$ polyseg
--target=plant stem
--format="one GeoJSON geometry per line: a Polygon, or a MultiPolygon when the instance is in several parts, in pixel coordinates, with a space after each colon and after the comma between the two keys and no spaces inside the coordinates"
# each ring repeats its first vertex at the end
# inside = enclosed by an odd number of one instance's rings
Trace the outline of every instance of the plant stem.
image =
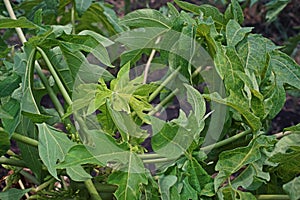
{"type": "Polygon", "coordinates": [[[273,199],[280,200],[288,200],[290,199],[288,195],[259,195],[257,196],[256,196],[258,200],[275,200],[273,199]]]}
{"type": "Polygon", "coordinates": [[[152,115],[154,114],[158,111],[167,103],[176,95],[177,92],[178,94],[179,90],[177,87],[175,90],[164,99],[152,110],[147,114],[152,115]]]}
{"type": "Polygon", "coordinates": [[[151,154],[142,154],[138,155],[139,157],[140,158],[144,160],[150,159],[163,158],[165,157],[159,156],[160,155],[153,153],[149,153],[151,154]]]}
{"type": "MultiPolygon", "coordinates": [[[[147,80],[148,74],[150,67],[152,61],[156,52],[156,51],[154,48],[151,52],[151,53],[145,67],[144,74],[143,84],[146,84],[147,80]]],[[[156,44],[158,44],[160,40],[160,37],[158,37],[155,43],[156,44]]]]}
{"type": "Polygon", "coordinates": [[[23,176],[32,183],[36,185],[37,185],[41,184],[39,182],[34,176],[27,172],[23,170],[22,171],[21,169],[20,174],[23,176]]]}
{"type": "Polygon", "coordinates": [[[22,167],[26,167],[26,165],[24,161],[20,160],[13,159],[4,157],[2,157],[4,156],[0,157],[0,164],[10,165],[13,166],[22,167]]]}
{"type": "Polygon", "coordinates": [[[86,187],[90,194],[92,199],[95,200],[102,200],[102,199],[98,193],[91,179],[89,179],[84,182],[86,187]]]}
{"type": "Polygon", "coordinates": [[[24,143],[34,147],[38,147],[38,141],[28,137],[22,135],[17,133],[13,133],[11,137],[11,139],[16,140],[16,141],[24,143]]]}
{"type": "Polygon", "coordinates": [[[55,182],[55,178],[53,177],[51,178],[47,181],[43,183],[37,187],[32,189],[33,192],[37,192],[44,189],[50,185],[51,183],[55,182]]]}
{"type": "Polygon", "coordinates": [[[168,158],[154,158],[156,159],[151,159],[143,160],[144,165],[145,164],[156,163],[162,163],[171,161],[175,161],[177,159],[172,158],[174,159],[168,158]]]}
{"type": "Polygon", "coordinates": [[[36,70],[47,91],[50,98],[55,107],[58,112],[61,118],[64,114],[64,110],[61,104],[53,90],[50,85],[46,77],[42,71],[42,70],[39,64],[36,64],[35,67],[36,70]]]}
{"type": "Polygon", "coordinates": [[[117,188],[117,186],[113,185],[102,184],[100,183],[95,183],[95,187],[97,190],[98,191],[101,193],[111,193],[115,192],[115,191],[117,188]]]}
{"type": "Polygon", "coordinates": [[[201,147],[200,150],[205,151],[209,151],[213,149],[221,147],[233,142],[240,138],[245,136],[250,133],[251,133],[251,129],[249,129],[231,137],[218,142],[214,144],[209,145],[204,147],[201,147]]]}
{"type": "Polygon", "coordinates": [[[148,101],[150,102],[154,100],[155,98],[166,85],[173,79],[177,76],[180,69],[180,67],[178,68],[169,75],[168,78],[165,79],[161,84],[149,97],[148,101]]]}
{"type": "Polygon", "coordinates": [[[37,49],[40,53],[45,61],[53,77],[56,82],[56,83],[62,94],[67,104],[70,105],[72,104],[72,101],[69,95],[60,79],[53,66],[49,59],[45,53],[41,48],[37,47],[37,49]]]}
{"type": "Polygon", "coordinates": [[[71,9],[71,18],[72,30],[72,34],[76,34],[75,25],[75,7],[74,2],[71,9]]]}
{"type": "MultiPolygon", "coordinates": [[[[11,19],[15,19],[15,20],[17,19],[12,8],[11,4],[9,0],[3,0],[7,10],[11,19]]],[[[22,43],[23,44],[27,41],[25,35],[23,33],[21,28],[15,28],[16,32],[17,32],[18,36],[22,43]]]]}

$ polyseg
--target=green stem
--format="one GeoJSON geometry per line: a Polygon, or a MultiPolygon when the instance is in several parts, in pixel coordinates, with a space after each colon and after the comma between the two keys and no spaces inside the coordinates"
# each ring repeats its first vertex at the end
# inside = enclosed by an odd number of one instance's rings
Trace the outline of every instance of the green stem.
{"type": "Polygon", "coordinates": [[[75,23],[75,5],[72,5],[71,12],[71,18],[72,30],[72,34],[76,34],[75,23]]]}
{"type": "Polygon", "coordinates": [[[154,158],[156,159],[151,159],[143,160],[144,165],[145,164],[156,163],[161,163],[173,161],[177,160],[173,158],[174,159],[168,158],[154,158]]]}
{"type": "Polygon", "coordinates": [[[54,105],[60,116],[61,118],[64,114],[64,110],[61,104],[52,88],[49,83],[40,66],[37,62],[35,65],[35,68],[42,82],[46,89],[51,100],[54,105]]]}
{"type": "Polygon", "coordinates": [[[56,82],[57,85],[61,92],[61,93],[65,100],[68,105],[71,105],[72,103],[72,101],[69,95],[60,79],[53,66],[49,59],[45,53],[41,48],[37,47],[37,49],[40,53],[45,61],[53,77],[56,82]]]}
{"type": "Polygon", "coordinates": [[[43,183],[37,187],[32,189],[33,192],[37,192],[42,190],[49,186],[51,183],[55,182],[55,178],[53,177],[51,178],[47,181],[43,183]]]}
{"type": "Polygon", "coordinates": [[[0,164],[10,165],[13,166],[22,167],[26,167],[26,165],[24,161],[20,160],[13,159],[4,157],[0,157],[0,164]]]}
{"type": "Polygon", "coordinates": [[[90,194],[92,199],[95,200],[102,200],[102,199],[98,193],[91,179],[89,179],[84,182],[86,187],[90,194]]]}
{"type": "Polygon", "coordinates": [[[38,141],[28,137],[21,135],[22,134],[13,133],[11,137],[11,139],[16,140],[16,141],[24,143],[34,147],[38,147],[38,141]]]}
{"type": "Polygon", "coordinates": [[[142,154],[138,155],[139,157],[140,158],[144,160],[150,159],[163,158],[165,157],[161,156],[158,156],[160,155],[153,153],[149,153],[151,154],[142,154]]]}
{"type": "Polygon", "coordinates": [[[170,74],[171,75],[167,77],[169,78],[166,78],[158,88],[149,96],[149,100],[148,101],[150,102],[154,100],[155,98],[166,85],[177,76],[180,69],[181,68],[178,68],[170,74]]]}
{"type": "Polygon", "coordinates": [[[103,184],[99,183],[95,183],[95,187],[97,190],[98,191],[101,193],[112,193],[116,191],[117,187],[118,186],[112,185],[103,184]]]}
{"type": "Polygon", "coordinates": [[[163,100],[151,111],[147,114],[152,115],[159,111],[162,107],[170,101],[176,94],[177,93],[179,92],[179,89],[177,88],[163,100]]]}
{"type": "Polygon", "coordinates": [[[214,144],[213,144],[200,148],[200,150],[205,151],[209,151],[213,149],[219,148],[235,141],[238,140],[238,139],[243,137],[250,133],[251,133],[251,129],[249,129],[231,137],[218,142],[214,144]]]}
{"type": "Polygon", "coordinates": [[[273,199],[280,200],[288,200],[291,198],[287,195],[259,195],[257,196],[256,196],[258,200],[275,200],[273,199]]]}
{"type": "Polygon", "coordinates": [[[21,169],[20,174],[23,176],[32,183],[36,185],[37,185],[41,184],[39,182],[34,176],[23,170],[22,171],[21,169]]]}
{"type": "MultiPolygon", "coordinates": [[[[11,5],[9,0],[3,0],[7,10],[11,19],[16,19],[16,17],[14,13],[14,11],[11,5]]],[[[16,32],[17,32],[18,36],[22,43],[23,44],[27,41],[25,35],[23,33],[21,28],[15,28],[16,32]]]]}

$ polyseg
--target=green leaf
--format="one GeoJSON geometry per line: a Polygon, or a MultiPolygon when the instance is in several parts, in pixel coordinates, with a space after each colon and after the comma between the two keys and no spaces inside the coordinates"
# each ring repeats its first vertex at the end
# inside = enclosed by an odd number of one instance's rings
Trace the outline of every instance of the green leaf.
{"type": "Polygon", "coordinates": [[[55,166],[58,160],[62,161],[70,148],[76,144],[70,141],[65,133],[58,131],[52,127],[44,123],[42,124],[37,124],[37,125],[39,132],[39,143],[38,148],[40,157],[44,164],[47,166],[49,173],[57,179],[58,179],[56,170],[55,166]]]}
{"type": "Polygon", "coordinates": [[[300,185],[300,177],[297,177],[295,178],[291,181],[283,185],[283,189],[287,192],[291,200],[296,200],[300,198],[300,193],[299,189],[300,185]]]}
{"type": "Polygon", "coordinates": [[[10,149],[10,138],[8,133],[6,132],[0,127],[0,139],[1,137],[0,142],[0,156],[3,156],[7,151],[8,150],[10,149]]]}
{"type": "Polygon", "coordinates": [[[23,190],[18,189],[14,188],[12,188],[4,192],[0,192],[0,199],[3,200],[12,200],[12,199],[16,200],[20,200],[23,196],[31,190],[31,188],[30,188],[23,190]]]}
{"type": "Polygon", "coordinates": [[[128,159],[128,167],[122,169],[111,174],[110,175],[108,179],[108,183],[118,185],[118,188],[114,194],[117,199],[120,200],[136,200],[140,199],[140,187],[144,184],[146,185],[148,182],[144,171],[143,173],[138,169],[143,167],[143,163],[142,162],[136,155],[132,154],[131,153],[128,159]],[[135,166],[140,166],[138,167],[140,168],[135,168],[135,166]]]}
{"type": "Polygon", "coordinates": [[[277,17],[280,12],[287,6],[290,1],[291,0],[273,0],[275,1],[271,1],[266,4],[267,12],[266,16],[267,22],[273,22],[277,17]]]}
{"type": "Polygon", "coordinates": [[[4,18],[0,19],[0,28],[37,28],[37,26],[30,21],[24,17],[21,17],[15,20],[15,19],[4,18]]]}
{"type": "Polygon", "coordinates": [[[80,16],[89,8],[92,3],[92,0],[75,0],[75,5],[76,11],[77,11],[79,16],[80,16]]]}
{"type": "Polygon", "coordinates": [[[1,80],[0,84],[0,88],[1,94],[0,92],[0,97],[4,97],[12,94],[13,91],[19,87],[19,83],[21,82],[21,78],[16,73],[12,73],[11,75],[2,80],[1,80]]]}
{"type": "Polygon", "coordinates": [[[34,65],[36,50],[34,49],[32,50],[31,50],[29,55],[28,58],[28,62],[26,67],[25,78],[22,83],[22,90],[23,94],[21,102],[21,111],[26,113],[30,113],[38,115],[40,114],[40,112],[34,97],[32,89],[33,85],[33,75],[34,65]]]}
{"type": "Polygon", "coordinates": [[[107,107],[110,115],[113,120],[113,121],[120,133],[122,137],[123,141],[129,141],[130,138],[134,138],[138,140],[144,141],[144,140],[148,135],[146,130],[142,130],[133,120],[130,115],[124,112],[116,111],[115,110],[111,108],[111,106],[109,102],[107,102],[107,107]]]}
{"type": "Polygon", "coordinates": [[[199,15],[204,15],[204,18],[208,18],[211,17],[217,25],[218,27],[219,28],[223,26],[225,26],[225,20],[223,15],[217,8],[210,5],[204,4],[203,4],[199,6],[183,1],[175,0],[174,2],[181,8],[188,11],[192,12],[199,15]]]}
{"type": "Polygon", "coordinates": [[[0,119],[2,120],[3,119],[7,119],[12,120],[13,118],[13,116],[9,114],[9,113],[4,110],[3,109],[0,105],[0,119]]]}
{"type": "Polygon", "coordinates": [[[240,5],[239,4],[238,0],[232,0],[228,7],[227,8],[225,12],[225,18],[228,22],[231,19],[233,19],[239,23],[240,24],[242,24],[244,20],[243,10],[242,9],[240,5]]]}
{"type": "Polygon", "coordinates": [[[297,125],[285,128],[284,127],[284,131],[291,131],[296,132],[300,132],[300,123],[298,124],[297,125]]]}
{"type": "Polygon", "coordinates": [[[249,109],[248,105],[246,105],[244,101],[238,96],[233,92],[231,92],[229,97],[225,99],[221,98],[219,94],[215,93],[213,93],[209,95],[204,95],[206,98],[211,99],[211,100],[221,104],[227,105],[233,108],[241,114],[246,120],[249,125],[253,130],[254,132],[260,129],[261,127],[261,122],[259,118],[252,113],[249,109]]]}
{"type": "Polygon", "coordinates": [[[239,42],[243,40],[247,33],[251,32],[252,28],[248,27],[249,28],[241,28],[241,26],[234,20],[229,20],[229,21],[226,26],[226,34],[227,46],[236,46],[239,42]]]}
{"type": "Polygon", "coordinates": [[[206,106],[204,98],[202,96],[199,91],[198,91],[190,85],[184,84],[184,85],[187,90],[187,100],[190,104],[191,105],[193,110],[193,114],[194,114],[197,120],[198,124],[197,128],[198,127],[200,127],[203,121],[203,118],[205,114],[206,110],[206,106]]]}
{"type": "Polygon", "coordinates": [[[214,194],[213,187],[209,193],[208,191],[202,192],[206,189],[207,185],[212,184],[213,180],[202,167],[195,158],[191,158],[193,159],[187,161],[184,165],[184,169],[188,176],[187,175],[189,185],[199,194],[202,194],[206,196],[213,196],[214,194]]]}
{"type": "MultiPolygon", "coordinates": [[[[17,144],[20,149],[21,154],[22,158],[26,164],[26,165],[34,174],[38,181],[42,181],[45,177],[45,171],[43,170],[43,166],[39,156],[39,153],[37,148],[26,144],[21,142],[17,142],[17,144]]],[[[35,125],[30,119],[25,117],[26,116],[21,116],[20,118],[20,122],[16,130],[16,132],[22,135],[33,139],[38,140],[38,132],[35,125]]]]}
{"type": "Polygon", "coordinates": [[[295,132],[282,138],[276,143],[275,147],[270,156],[269,160],[275,164],[274,169],[275,170],[277,171],[277,175],[285,180],[290,180],[299,173],[299,169],[300,147],[299,149],[300,136],[299,132],[295,132]]]}
{"type": "Polygon", "coordinates": [[[160,27],[168,29],[171,29],[172,25],[170,20],[168,19],[162,14],[158,11],[153,9],[141,9],[132,12],[128,14],[122,19],[120,23],[127,26],[134,27],[160,27]]]}
{"type": "Polygon", "coordinates": [[[163,200],[171,200],[170,188],[177,182],[177,177],[173,175],[166,175],[168,176],[162,175],[164,176],[160,176],[158,180],[159,188],[160,188],[161,198],[163,200]]]}
{"type": "Polygon", "coordinates": [[[291,58],[285,54],[279,51],[274,51],[269,55],[271,56],[270,65],[272,67],[272,71],[276,74],[276,80],[277,80],[279,84],[288,84],[298,89],[300,89],[300,66],[291,58]]]}
{"type": "Polygon", "coordinates": [[[79,33],[77,34],[80,35],[88,35],[92,37],[100,43],[105,47],[106,47],[110,46],[114,44],[115,43],[106,37],[102,36],[102,35],[90,30],[84,30],[79,33]]]}
{"type": "Polygon", "coordinates": [[[69,48],[67,49],[72,52],[75,51],[83,51],[91,53],[102,63],[107,66],[112,67],[108,53],[105,47],[93,37],[88,35],[67,35],[65,34],[61,37],[65,40],[61,42],[64,46],[65,48],[69,48]]]}
{"type": "Polygon", "coordinates": [[[93,30],[93,31],[102,33],[106,35],[114,35],[118,33],[123,31],[123,29],[119,24],[119,20],[116,15],[114,11],[101,2],[96,2],[98,3],[93,3],[83,14],[81,18],[78,19],[79,23],[76,30],[80,31],[83,30],[93,30]],[[95,25],[100,23],[103,26],[99,26],[95,25]]]}
{"type": "Polygon", "coordinates": [[[157,48],[156,47],[164,49],[172,46],[169,45],[171,44],[164,46],[160,47],[157,45],[155,45],[155,41],[156,42],[158,37],[162,35],[168,38],[169,34],[165,32],[169,30],[168,29],[162,28],[152,27],[154,28],[145,27],[144,29],[132,30],[121,33],[120,34],[116,39],[115,41],[120,43],[127,47],[125,53],[124,51],[121,55],[121,66],[122,66],[129,62],[133,64],[134,63],[138,61],[143,53],[146,53],[151,52],[147,49],[157,48]]]}
{"type": "Polygon", "coordinates": [[[79,166],[77,166],[66,168],[66,171],[67,173],[73,181],[75,181],[82,182],[92,178],[92,176],[86,172],[83,168],[84,167],[82,167],[78,165],[79,166]]]}
{"type": "MultiPolygon", "coordinates": [[[[222,152],[219,156],[219,159],[216,165],[215,170],[219,171],[218,175],[217,175],[214,180],[215,190],[216,192],[219,188],[224,182],[226,180],[233,174],[235,173],[243,167],[247,165],[255,162],[260,160],[262,157],[261,148],[264,147],[269,147],[273,145],[271,140],[266,136],[260,136],[251,141],[249,145],[245,147],[240,147],[230,150],[222,152]]],[[[260,168],[255,168],[258,169],[260,168]]]]}
{"type": "Polygon", "coordinates": [[[226,188],[222,188],[217,194],[218,194],[218,199],[223,200],[239,200],[243,199],[252,200],[256,200],[256,197],[252,194],[249,192],[245,192],[238,190],[236,190],[230,187],[224,187],[226,188]]]}
{"type": "Polygon", "coordinates": [[[188,182],[188,178],[186,178],[182,181],[183,185],[182,191],[180,195],[182,200],[188,199],[191,200],[197,200],[198,198],[197,192],[188,182]]]}

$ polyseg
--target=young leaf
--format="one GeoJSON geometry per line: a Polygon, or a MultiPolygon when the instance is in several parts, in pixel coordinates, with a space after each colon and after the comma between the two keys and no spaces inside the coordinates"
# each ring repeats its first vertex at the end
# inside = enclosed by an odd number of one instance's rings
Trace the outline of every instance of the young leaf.
{"type": "Polygon", "coordinates": [[[168,29],[171,29],[172,25],[170,20],[168,19],[162,14],[158,11],[153,9],[141,9],[132,12],[128,14],[122,19],[120,23],[127,26],[134,27],[160,27],[168,29]]]}
{"type": "Polygon", "coordinates": [[[58,178],[55,166],[58,160],[62,161],[70,148],[76,144],[69,140],[65,133],[58,131],[50,126],[44,123],[42,124],[37,124],[37,125],[39,132],[39,144],[38,148],[40,157],[44,164],[47,166],[49,173],[57,179],[59,179],[58,178]]]}
{"type": "Polygon", "coordinates": [[[300,198],[300,193],[299,189],[300,185],[300,177],[297,177],[295,178],[291,181],[283,185],[283,189],[288,193],[291,200],[296,200],[300,198]]]}

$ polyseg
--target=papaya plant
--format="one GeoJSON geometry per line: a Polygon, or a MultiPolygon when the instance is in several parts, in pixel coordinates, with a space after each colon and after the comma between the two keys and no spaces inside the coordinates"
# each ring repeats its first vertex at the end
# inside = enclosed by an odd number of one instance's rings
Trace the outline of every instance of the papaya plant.
{"type": "MultiPolygon", "coordinates": [[[[13,53],[11,59],[6,55],[1,62],[0,103],[1,165],[14,172],[6,177],[6,186],[0,194],[1,199],[21,199],[24,195],[29,199],[212,199],[299,199],[299,190],[299,125],[285,128],[281,133],[269,136],[270,122],[282,109],[287,90],[300,90],[300,67],[275,44],[258,34],[251,33],[252,27],[242,27],[244,16],[238,1],[232,0],[224,13],[209,4],[195,5],[184,1],[174,0],[180,11],[172,4],[168,3],[168,12],[163,13],[152,9],[142,9],[131,12],[119,19],[108,5],[95,1],[72,0],[55,2],[41,1],[24,1],[17,9],[25,10],[25,16],[15,17],[9,1],[3,1],[11,18],[0,18],[0,28],[15,28],[23,44],[22,48],[13,53]],[[16,141],[20,152],[10,150],[12,140],[16,141]],[[26,11],[31,4],[35,12],[26,11]],[[27,40],[21,28],[28,33],[27,40]],[[20,189],[12,187],[18,183],[20,189]]],[[[4,52],[12,52],[8,46],[4,52]]]]}

